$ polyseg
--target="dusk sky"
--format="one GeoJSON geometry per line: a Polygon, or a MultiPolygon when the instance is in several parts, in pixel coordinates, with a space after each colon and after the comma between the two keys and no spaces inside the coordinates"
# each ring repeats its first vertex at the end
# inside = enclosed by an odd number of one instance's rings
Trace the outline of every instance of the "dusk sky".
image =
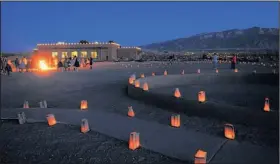
{"type": "Polygon", "coordinates": [[[28,52],[35,48],[37,43],[55,43],[59,41],[70,42],[78,42],[82,40],[106,42],[112,40],[124,46],[138,46],[156,42],[185,37],[205,32],[214,32],[237,28],[241,29],[255,26],[264,27],[279,27],[278,2],[2,2],[1,9],[1,52],[28,52]]]}

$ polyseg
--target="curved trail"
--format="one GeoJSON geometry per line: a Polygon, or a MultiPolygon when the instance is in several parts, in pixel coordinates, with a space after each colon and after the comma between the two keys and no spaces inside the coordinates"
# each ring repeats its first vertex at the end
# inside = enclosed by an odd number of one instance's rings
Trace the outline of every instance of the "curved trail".
{"type": "MultiPolygon", "coordinates": [[[[163,65],[155,66],[157,65],[150,66],[144,63],[139,63],[140,67],[137,67],[138,63],[134,64],[132,68],[122,66],[122,62],[116,64],[109,64],[105,66],[97,65],[93,71],[68,72],[60,73],[54,73],[44,77],[33,74],[15,74],[10,78],[2,78],[2,108],[16,108],[21,107],[24,100],[29,100],[30,106],[33,107],[38,107],[38,102],[42,100],[48,100],[48,106],[52,108],[63,108],[66,113],[68,109],[78,109],[80,101],[84,99],[88,100],[89,108],[93,110],[100,110],[125,115],[127,112],[127,106],[132,105],[136,113],[136,117],[140,119],[157,122],[165,125],[169,123],[168,119],[172,113],[150,106],[141,103],[131,99],[126,96],[124,90],[128,80],[129,75],[135,72],[139,75],[141,72],[150,75],[152,71],[158,74],[163,74],[164,69],[168,69],[168,74],[178,74],[183,68],[187,74],[194,72],[199,68],[203,71],[213,71],[211,68],[212,64],[204,64],[198,65],[192,64],[180,64],[170,67],[163,65]]],[[[223,125],[212,120],[192,118],[185,116],[181,117],[187,121],[184,128],[195,128],[204,133],[206,132],[211,134],[213,130],[213,123],[223,125]]],[[[227,65],[220,69],[227,71],[227,65]]],[[[249,68],[247,71],[252,72],[249,68]]]]}

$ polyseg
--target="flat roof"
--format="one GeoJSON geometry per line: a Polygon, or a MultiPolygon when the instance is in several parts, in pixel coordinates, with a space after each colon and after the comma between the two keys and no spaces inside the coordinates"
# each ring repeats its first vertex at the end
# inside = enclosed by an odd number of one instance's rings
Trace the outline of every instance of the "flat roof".
{"type": "MultiPolygon", "coordinates": [[[[134,47],[120,47],[120,44],[115,43],[113,42],[114,43],[102,42],[98,42],[82,43],[69,43],[63,42],[59,42],[57,43],[43,43],[37,44],[37,47],[51,48],[59,46],[60,48],[64,48],[64,46],[66,46],[65,48],[68,48],[68,46],[82,46],[84,49],[84,47],[93,46],[97,46],[95,47],[102,46],[106,46],[113,45],[118,46],[119,49],[136,49],[141,50],[141,48],[133,46],[134,47]]],[[[79,47],[74,47],[77,48],[79,47]]]]}
{"type": "Polygon", "coordinates": [[[109,44],[113,45],[111,44],[119,46],[121,45],[116,43],[112,42],[114,43],[102,42],[96,42],[82,43],[69,43],[63,42],[59,42],[57,43],[43,43],[37,44],[37,46],[41,46],[54,45],[111,45],[109,44]]]}

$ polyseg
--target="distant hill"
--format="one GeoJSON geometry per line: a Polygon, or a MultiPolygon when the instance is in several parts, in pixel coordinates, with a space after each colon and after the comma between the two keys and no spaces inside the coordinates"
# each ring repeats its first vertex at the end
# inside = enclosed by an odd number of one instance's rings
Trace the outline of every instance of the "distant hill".
{"type": "Polygon", "coordinates": [[[143,49],[149,50],[166,51],[175,51],[180,52],[178,51],[197,50],[211,50],[215,49],[219,50],[236,49],[262,49],[279,50],[279,28],[267,28],[253,27],[246,29],[239,30],[241,29],[235,29],[218,32],[204,33],[185,38],[181,38],[173,40],[166,41],[158,43],[153,43],[148,45],[140,46],[143,49]]]}

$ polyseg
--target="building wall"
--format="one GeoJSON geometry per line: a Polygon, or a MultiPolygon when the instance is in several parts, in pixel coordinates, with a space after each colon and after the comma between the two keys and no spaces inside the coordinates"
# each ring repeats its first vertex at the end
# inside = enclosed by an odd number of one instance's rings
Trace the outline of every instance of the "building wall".
{"type": "Polygon", "coordinates": [[[120,45],[116,43],[91,43],[87,44],[73,43],[63,43],[61,44],[38,44],[37,47],[37,51],[36,49],[37,54],[43,54],[49,56],[50,58],[54,58],[53,55],[58,55],[54,57],[58,59],[58,60],[62,60],[65,58],[61,55],[66,52],[67,55],[66,58],[73,57],[72,52],[77,52],[77,57],[82,58],[89,58],[92,54],[92,52],[96,52],[97,54],[96,58],[92,58],[96,61],[115,61],[119,59],[120,58],[127,58],[131,60],[136,60],[140,58],[139,52],[140,54],[141,50],[142,49],[135,47],[130,47],[120,48],[120,45]]]}
{"type": "Polygon", "coordinates": [[[110,60],[112,61],[116,61],[118,59],[117,55],[118,47],[112,47],[111,50],[111,54],[110,58],[111,56],[110,60]]]}
{"type": "Polygon", "coordinates": [[[100,59],[101,61],[105,61],[107,56],[109,56],[109,49],[100,49],[100,59]]]}
{"type": "Polygon", "coordinates": [[[77,51],[77,57],[81,58],[85,57],[81,54],[84,53],[86,54],[86,58],[88,58],[91,56],[92,52],[96,52],[98,57],[93,59],[96,61],[112,61],[116,60],[117,56],[117,52],[116,52],[119,47],[119,45],[114,43],[112,44],[107,43],[99,44],[95,43],[87,44],[80,44],[74,43],[76,44],[46,44],[48,45],[43,44],[42,46],[40,43],[37,47],[38,51],[38,53],[46,52],[50,54],[50,56],[52,56],[53,52],[57,52],[57,56],[58,60],[59,60],[63,59],[62,54],[63,52],[67,52],[67,57],[73,57],[71,52],[77,51]]]}
{"type": "Polygon", "coordinates": [[[138,48],[119,48],[117,52],[117,57],[120,59],[136,60],[137,60],[141,58],[140,54],[141,50],[138,48]]]}

